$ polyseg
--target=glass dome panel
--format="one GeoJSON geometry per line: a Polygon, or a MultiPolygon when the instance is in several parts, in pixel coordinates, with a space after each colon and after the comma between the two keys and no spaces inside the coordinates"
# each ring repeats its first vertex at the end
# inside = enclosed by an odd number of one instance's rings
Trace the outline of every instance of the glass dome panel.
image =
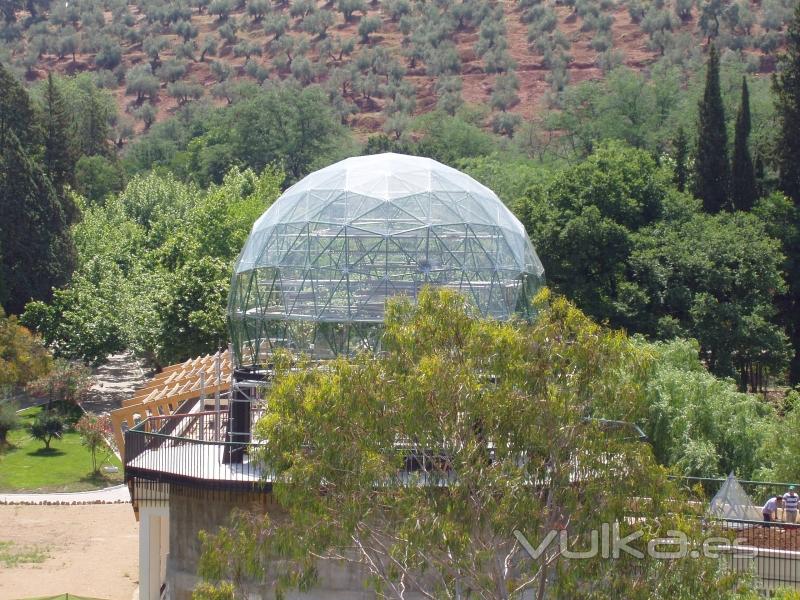
{"type": "Polygon", "coordinates": [[[400,295],[414,299],[425,284],[442,286],[461,291],[485,316],[500,319],[533,317],[530,300],[543,283],[544,269],[522,225],[492,191],[465,174],[430,159],[393,154],[383,154],[345,159],[307,176],[287,190],[256,222],[235,265],[228,306],[228,317],[235,357],[239,366],[264,365],[274,347],[286,347],[322,358],[378,346],[387,298],[400,295]]]}

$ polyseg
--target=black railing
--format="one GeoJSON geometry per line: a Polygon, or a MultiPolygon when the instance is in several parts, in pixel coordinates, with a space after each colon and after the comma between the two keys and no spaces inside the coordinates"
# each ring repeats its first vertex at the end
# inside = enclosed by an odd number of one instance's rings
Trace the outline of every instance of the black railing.
{"type": "Polygon", "coordinates": [[[764,588],[791,587],[800,590],[800,524],[776,522],[768,523],[757,521],[726,519],[726,520],[709,520],[706,533],[723,537],[731,541],[729,546],[721,548],[720,554],[728,559],[728,564],[733,570],[750,574],[756,577],[764,588]]]}
{"type": "Polygon", "coordinates": [[[264,474],[254,456],[258,443],[228,442],[228,413],[210,411],[177,415],[151,416],[125,432],[125,477],[127,482],[135,479],[161,483],[175,483],[206,488],[231,489],[263,489],[269,484],[262,480],[264,474]],[[222,458],[233,448],[239,449],[244,448],[244,461],[234,464],[226,463],[222,458]]]}

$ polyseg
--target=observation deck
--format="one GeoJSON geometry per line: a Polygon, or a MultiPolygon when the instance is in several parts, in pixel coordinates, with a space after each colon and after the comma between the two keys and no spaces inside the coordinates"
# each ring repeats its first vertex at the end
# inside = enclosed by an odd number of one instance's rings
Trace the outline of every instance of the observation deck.
{"type": "MultiPolygon", "coordinates": [[[[203,411],[160,416],[150,416],[125,432],[125,446],[124,465],[126,482],[143,481],[178,484],[209,489],[248,490],[269,490],[269,483],[265,479],[255,457],[256,451],[261,444],[257,441],[231,440],[233,436],[229,429],[230,419],[227,411],[203,411]]],[[[254,423],[260,417],[261,409],[251,409],[251,418],[254,423]]]]}

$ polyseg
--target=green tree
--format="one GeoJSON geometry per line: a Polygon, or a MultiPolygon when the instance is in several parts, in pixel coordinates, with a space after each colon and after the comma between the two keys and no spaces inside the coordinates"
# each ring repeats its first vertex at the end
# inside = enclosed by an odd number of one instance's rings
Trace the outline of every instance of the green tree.
{"type": "Polygon", "coordinates": [[[283,164],[290,177],[295,180],[308,173],[312,164],[335,149],[345,136],[337,118],[333,115],[323,91],[316,87],[309,87],[301,90],[287,86],[270,88],[250,100],[238,103],[227,116],[227,125],[233,133],[232,145],[237,157],[246,165],[258,171],[262,170],[267,164],[279,162],[283,164]]]}
{"type": "Polygon", "coordinates": [[[800,129],[800,6],[798,6],[787,33],[787,49],[780,62],[780,71],[773,77],[773,88],[779,125],[776,147],[780,189],[790,197],[796,204],[800,205],[800,141],[797,134],[800,129]]]}
{"type": "Polygon", "coordinates": [[[366,17],[361,20],[358,27],[358,33],[361,37],[361,44],[368,44],[370,41],[370,35],[380,30],[382,23],[381,18],[376,16],[374,17],[366,17]]]}
{"type": "Polygon", "coordinates": [[[680,339],[646,346],[655,354],[653,373],[647,383],[648,415],[643,426],[659,463],[673,467],[684,476],[723,477],[732,472],[742,479],[754,479],[762,467],[761,448],[768,435],[767,426],[776,416],[772,408],[756,396],[739,392],[730,380],[719,379],[710,374],[700,360],[700,348],[696,341],[680,339]]]}
{"type": "Polygon", "coordinates": [[[76,190],[92,203],[101,202],[111,194],[120,191],[124,184],[124,174],[119,164],[113,160],[101,155],[84,155],[77,161],[75,169],[76,190]]]}
{"type": "Polygon", "coordinates": [[[186,264],[174,273],[166,303],[160,307],[163,346],[162,353],[162,364],[170,364],[220,348],[227,341],[227,330],[225,312],[227,295],[230,282],[230,268],[224,261],[210,257],[203,257],[186,264]]]}
{"type": "Polygon", "coordinates": [[[779,312],[779,319],[788,332],[793,345],[793,355],[790,363],[789,378],[793,384],[800,381],[800,320],[798,316],[800,289],[798,282],[800,275],[800,208],[790,199],[777,192],[760,200],[753,211],[764,225],[768,234],[775,239],[780,240],[785,258],[782,269],[786,273],[787,289],[779,295],[776,302],[779,312]]]}
{"type": "Polygon", "coordinates": [[[496,149],[496,139],[486,132],[479,126],[463,119],[459,115],[451,116],[437,111],[421,117],[416,120],[413,128],[423,135],[417,146],[417,153],[424,156],[428,156],[446,164],[453,165],[460,159],[491,155],[496,149]]]}
{"type": "Polygon", "coordinates": [[[637,308],[636,326],[639,331],[664,339],[680,336],[696,338],[700,343],[703,358],[711,371],[717,375],[736,377],[741,391],[758,388],[757,371],[762,368],[773,374],[780,373],[787,363],[789,348],[786,336],[776,317],[774,303],[785,289],[782,270],[784,260],[779,242],[769,237],[762,222],[756,216],[744,213],[712,215],[696,213],[684,218],[656,223],[638,233],[629,269],[637,275],[628,296],[640,298],[644,303],[637,308]]]}
{"type": "Polygon", "coordinates": [[[76,159],[70,132],[70,117],[63,97],[54,80],[52,73],[48,73],[47,81],[42,104],[42,125],[44,141],[44,165],[51,180],[62,197],[68,220],[72,224],[77,218],[77,209],[69,198],[65,197],[63,187],[68,184],[74,185],[74,172],[76,159]]]}
{"type": "Polygon", "coordinates": [[[697,149],[695,159],[694,195],[703,201],[703,207],[707,212],[714,213],[730,208],[728,192],[730,170],[728,160],[727,135],[725,117],[720,87],[719,68],[719,55],[714,45],[711,45],[707,67],[706,84],[703,98],[699,105],[697,149]]]}
{"type": "Polygon", "coordinates": [[[49,179],[32,157],[38,154],[38,146],[33,144],[36,124],[32,119],[33,111],[31,101],[24,89],[0,66],[0,148],[0,204],[3,208],[3,218],[0,222],[0,255],[3,261],[1,277],[6,296],[3,300],[6,313],[20,314],[26,302],[32,299],[49,299],[52,288],[65,282],[71,274],[74,263],[74,251],[65,213],[49,179]]]}
{"type": "Polygon", "coordinates": [[[591,584],[593,598],[616,598],[623,589],[627,598],[721,598],[730,581],[717,584],[712,563],[694,560],[671,562],[632,559],[567,561],[552,547],[533,561],[514,540],[516,530],[535,546],[553,529],[562,530],[573,545],[602,524],[617,521],[624,530],[632,499],[646,494],[649,501],[640,514],[649,523],[646,539],[677,526],[680,498],[647,448],[624,428],[605,427],[597,418],[636,420],[644,416],[649,355],[621,334],[598,327],[562,298],[541,297],[539,318],[529,327],[477,319],[457,293],[425,290],[414,309],[407,303],[393,303],[388,310],[383,355],[336,360],[324,370],[277,355],[275,381],[264,416],[255,427],[261,439],[268,440],[258,459],[269,465],[281,517],[273,520],[242,513],[233,527],[205,538],[201,575],[246,597],[249,591],[281,593],[313,587],[318,563],[356,561],[368,574],[364,582],[387,597],[403,598],[412,593],[431,598],[480,597],[510,599],[526,593],[536,598],[574,597],[575,590],[591,584]]]}
{"type": "Polygon", "coordinates": [[[5,398],[0,398],[0,449],[3,449],[7,443],[7,436],[9,432],[15,429],[19,426],[20,419],[17,413],[18,405],[10,400],[5,398]]]}
{"type": "Polygon", "coordinates": [[[689,143],[688,138],[683,127],[679,126],[673,145],[675,165],[673,181],[680,192],[685,191],[689,177],[690,168],[688,163],[689,159],[689,143]]]}
{"type": "Polygon", "coordinates": [[[659,169],[648,153],[628,147],[618,142],[610,142],[601,146],[583,163],[561,171],[543,186],[530,189],[527,205],[520,209],[520,215],[542,259],[549,283],[594,318],[637,331],[641,331],[640,314],[637,305],[640,300],[630,287],[628,265],[635,241],[632,234],[662,217],[671,192],[671,186],[667,174],[659,169]]]}
{"type": "Polygon", "coordinates": [[[742,78],[742,96],[736,123],[734,147],[731,170],[731,201],[734,209],[749,211],[754,206],[758,196],[754,167],[748,144],[748,140],[751,128],[751,122],[749,100],[749,94],[746,79],[742,78]]]}
{"type": "Polygon", "coordinates": [[[32,437],[40,441],[45,444],[45,449],[50,451],[50,444],[54,438],[60,438],[64,430],[64,421],[62,417],[49,410],[43,410],[37,416],[29,428],[32,437]]]}
{"type": "Polygon", "coordinates": [[[112,110],[108,102],[101,96],[101,92],[96,86],[92,85],[87,88],[80,133],[81,137],[81,150],[84,155],[112,157],[109,142],[110,138],[109,121],[112,114],[112,110]]]}
{"type": "Polygon", "coordinates": [[[38,135],[33,106],[27,93],[4,64],[0,61],[0,135],[4,136],[11,132],[23,147],[29,147],[38,142],[38,135]]]}
{"type": "Polygon", "coordinates": [[[46,374],[52,368],[52,360],[50,354],[44,346],[41,340],[20,324],[15,316],[6,317],[0,307],[0,387],[24,385],[33,380],[46,374]]]}
{"type": "Polygon", "coordinates": [[[798,481],[800,477],[800,469],[794,457],[800,449],[798,445],[800,430],[800,395],[794,390],[788,393],[783,405],[782,414],[777,415],[764,424],[764,439],[758,453],[763,465],[758,475],[760,479],[772,481],[798,481]]]}
{"type": "Polygon", "coordinates": [[[337,0],[337,10],[343,14],[345,22],[349,23],[353,21],[354,13],[357,11],[366,12],[366,5],[364,0],[337,0]]]}
{"type": "MultiPolygon", "coordinates": [[[[773,79],[773,90],[779,127],[777,143],[775,144],[780,188],[795,204],[794,218],[789,227],[796,232],[800,229],[800,168],[800,138],[797,134],[800,129],[800,6],[797,6],[787,32],[787,49],[780,62],[780,71],[773,79]]],[[[794,385],[800,381],[800,311],[800,240],[796,235],[785,239],[784,248],[789,260],[787,272],[790,289],[782,309],[789,326],[790,333],[795,351],[790,370],[790,380],[794,385]]]]}

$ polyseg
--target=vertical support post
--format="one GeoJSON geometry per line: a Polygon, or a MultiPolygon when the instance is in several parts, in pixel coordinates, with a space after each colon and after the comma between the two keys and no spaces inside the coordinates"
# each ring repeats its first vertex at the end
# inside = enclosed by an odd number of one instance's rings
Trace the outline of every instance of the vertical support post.
{"type": "Polygon", "coordinates": [[[250,442],[250,435],[251,425],[250,421],[251,407],[250,399],[245,388],[237,383],[234,384],[231,394],[230,404],[229,431],[229,441],[235,443],[227,446],[229,463],[241,464],[243,462],[245,446],[250,442]]]}
{"type": "Polygon", "coordinates": [[[237,369],[233,374],[233,381],[229,406],[228,436],[230,444],[226,445],[222,462],[231,464],[243,462],[245,449],[251,441],[251,408],[252,400],[251,395],[258,382],[266,381],[266,373],[262,371],[251,371],[244,369],[237,369]]]}
{"type": "Polygon", "coordinates": [[[215,440],[218,440],[220,428],[220,413],[221,409],[220,402],[221,372],[221,350],[217,351],[215,359],[215,368],[216,382],[214,398],[215,396],[215,413],[214,422],[215,440]]]}
{"type": "Polygon", "coordinates": [[[150,561],[149,557],[151,542],[151,515],[149,510],[145,507],[140,507],[139,532],[139,600],[156,600],[150,597],[151,579],[150,561]]]}
{"type": "Polygon", "coordinates": [[[149,585],[150,599],[155,600],[160,600],[160,591],[162,579],[161,566],[161,517],[157,516],[150,516],[150,531],[149,540],[150,544],[149,559],[150,564],[149,566],[150,578],[149,585]]]}
{"type": "Polygon", "coordinates": [[[162,546],[162,518],[156,511],[149,507],[140,507],[139,543],[139,600],[159,600],[161,584],[163,579],[161,550],[162,546]]]}

